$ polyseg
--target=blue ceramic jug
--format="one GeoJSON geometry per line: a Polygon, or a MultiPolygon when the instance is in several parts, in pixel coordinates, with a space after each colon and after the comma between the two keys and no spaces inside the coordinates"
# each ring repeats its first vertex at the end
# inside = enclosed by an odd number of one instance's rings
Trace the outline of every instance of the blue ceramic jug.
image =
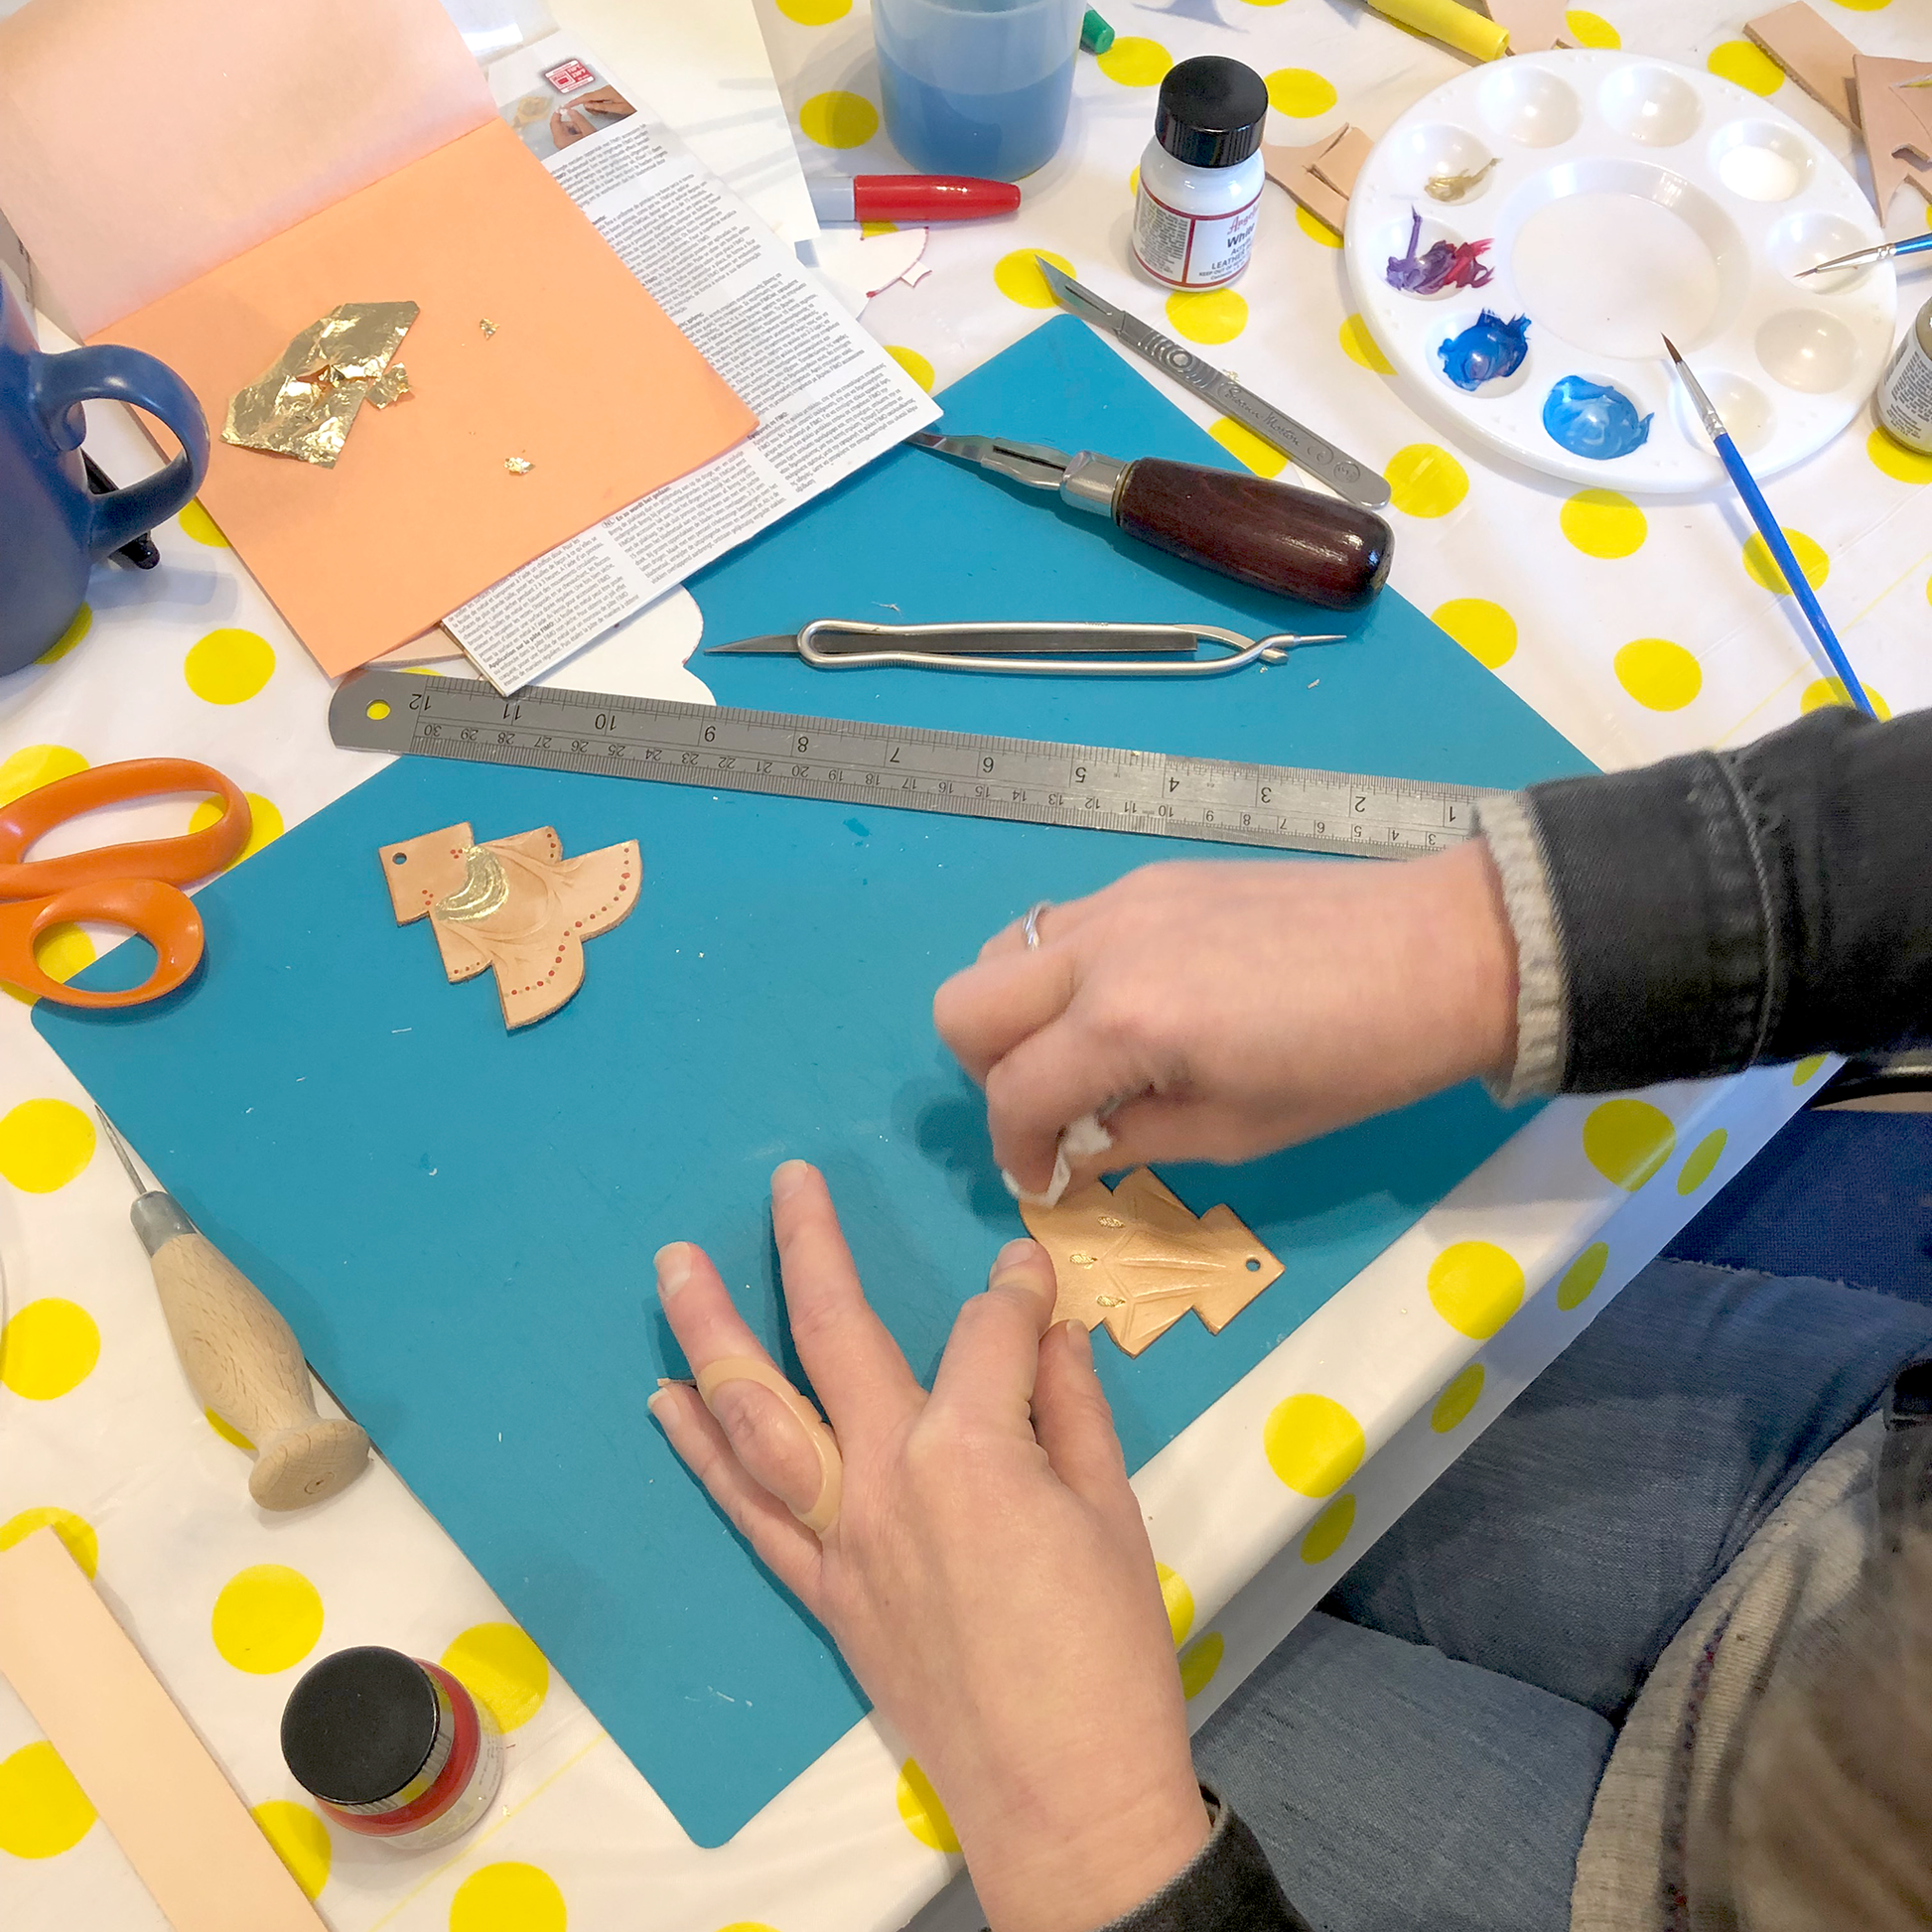
{"type": "Polygon", "coordinates": [[[91,564],[185,507],[201,485],[208,462],[208,433],[201,407],[184,382],[166,365],[143,352],[116,345],[93,345],[62,353],[41,353],[28,317],[7,280],[0,276],[0,675],[33,662],[62,636],[83,602],[91,564]],[[102,495],[90,494],[79,450],[84,433],[82,400],[109,399],[142,408],[160,419],[182,444],[181,454],[148,479],[102,495]]]}

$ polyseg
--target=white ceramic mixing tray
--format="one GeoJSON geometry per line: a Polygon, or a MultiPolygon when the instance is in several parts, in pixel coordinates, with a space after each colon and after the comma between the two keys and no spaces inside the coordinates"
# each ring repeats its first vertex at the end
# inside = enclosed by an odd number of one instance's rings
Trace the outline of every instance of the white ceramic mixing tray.
{"type": "Polygon", "coordinates": [[[1511,58],[1464,73],[1412,106],[1369,155],[1350,198],[1345,247],[1349,276],[1373,336],[1432,416],[1449,416],[1476,439],[1545,473],[1617,489],[1672,493],[1720,483],[1724,474],[1664,356],[1664,333],[1683,350],[1755,472],[1766,476],[1808,457],[1843,429],[1870,395],[1891,345],[1896,291],[1890,264],[1799,280],[1800,270],[1883,238],[1868,202],[1853,177],[1812,135],[1750,93],[1708,73],[1639,56],[1589,50],[1511,58]],[[1551,386],[1567,375],[1614,385],[1653,421],[1643,446],[1606,461],[1573,453],[1543,427],[1551,386]],[[1530,318],[1527,359],[1513,372],[1468,393],[1449,380],[1439,349],[1488,311],[1530,318]],[[1422,245],[1492,238],[1487,286],[1420,296],[1390,286],[1387,264],[1409,248],[1413,210],[1423,215],[1422,245]],[[1431,198],[1430,177],[1472,175],[1496,163],[1458,202],[1431,198]]]}

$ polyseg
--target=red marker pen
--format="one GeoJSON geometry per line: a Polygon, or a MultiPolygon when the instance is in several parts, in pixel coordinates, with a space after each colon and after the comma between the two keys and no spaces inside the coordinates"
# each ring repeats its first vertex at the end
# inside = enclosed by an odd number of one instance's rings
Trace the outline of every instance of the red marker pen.
{"type": "Polygon", "coordinates": [[[810,180],[809,189],[818,221],[829,224],[875,221],[897,221],[920,225],[941,221],[983,218],[1011,212],[1021,205],[1021,189],[1015,184],[970,177],[917,175],[875,175],[847,178],[810,180]]]}

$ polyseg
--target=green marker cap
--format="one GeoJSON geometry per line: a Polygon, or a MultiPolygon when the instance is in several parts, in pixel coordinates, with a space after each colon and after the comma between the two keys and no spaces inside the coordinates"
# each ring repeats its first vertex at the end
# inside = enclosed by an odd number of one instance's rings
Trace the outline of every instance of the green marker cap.
{"type": "Polygon", "coordinates": [[[1116,37],[1115,31],[1094,9],[1088,8],[1084,14],[1079,44],[1083,50],[1096,55],[1105,53],[1112,45],[1116,37]]]}

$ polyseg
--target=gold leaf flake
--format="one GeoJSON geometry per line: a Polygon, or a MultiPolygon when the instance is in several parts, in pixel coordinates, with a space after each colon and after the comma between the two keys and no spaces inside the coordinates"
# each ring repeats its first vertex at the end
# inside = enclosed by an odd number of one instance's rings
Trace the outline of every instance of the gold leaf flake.
{"type": "Polygon", "coordinates": [[[519,456],[513,456],[503,459],[503,468],[512,475],[520,477],[529,474],[534,468],[533,461],[519,456]]]}
{"type": "MultiPolygon", "coordinates": [[[[414,302],[344,303],[300,332],[269,370],[231,398],[221,436],[227,443],[333,468],[361,405],[385,374],[406,334],[421,313],[414,302]]],[[[396,382],[378,401],[379,407],[408,393],[406,376],[397,369],[396,382]]]]}

